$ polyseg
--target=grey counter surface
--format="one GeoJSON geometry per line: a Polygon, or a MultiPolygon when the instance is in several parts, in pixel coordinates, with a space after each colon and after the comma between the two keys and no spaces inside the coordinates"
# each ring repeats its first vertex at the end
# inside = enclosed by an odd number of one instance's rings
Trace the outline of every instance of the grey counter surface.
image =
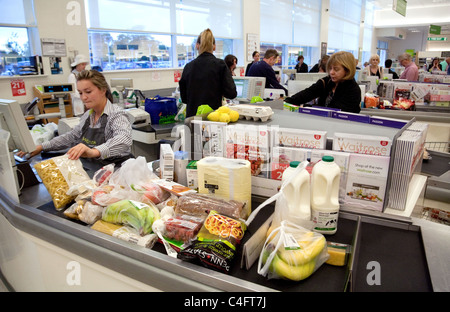
{"type": "MultiPolygon", "coordinates": [[[[164,291],[275,291],[279,290],[296,291],[324,291],[320,283],[313,283],[316,279],[324,278],[324,273],[315,275],[305,283],[300,284],[299,288],[292,287],[292,283],[268,280],[252,272],[240,271],[237,262],[234,274],[229,275],[214,271],[195,264],[172,258],[161,252],[137,246],[130,246],[130,244],[91,229],[87,226],[71,221],[40,207],[44,206],[51,209],[51,198],[44,186],[40,184],[26,188],[20,197],[20,203],[14,203],[9,196],[0,189],[0,211],[13,226],[32,235],[37,235],[50,243],[87,258],[113,270],[150,285],[157,285],[164,291]]],[[[376,291],[430,291],[433,284],[434,289],[447,289],[445,277],[436,288],[430,279],[428,260],[440,258],[440,253],[429,239],[432,228],[427,228],[427,240],[422,241],[421,228],[413,224],[412,219],[368,213],[364,215],[343,211],[341,233],[345,233],[346,243],[353,244],[348,239],[357,233],[354,226],[362,220],[362,237],[364,244],[370,244],[369,252],[376,252],[372,255],[364,254],[365,258],[375,257],[387,266],[389,265],[393,275],[386,280],[385,288],[379,287],[376,291]],[[395,234],[412,241],[415,246],[413,255],[416,259],[413,265],[400,262],[390,263],[390,258],[401,259],[403,254],[410,246],[394,239],[395,234]],[[382,241],[391,241],[391,250],[384,250],[384,246],[376,244],[382,241]],[[417,283],[395,283],[394,279],[417,280],[417,283]],[[378,233],[383,240],[373,239],[373,233],[378,233]],[[415,268],[413,272],[407,270],[415,268]],[[427,251],[426,257],[423,249],[427,251]]],[[[320,117],[310,116],[304,117],[277,109],[273,119],[261,124],[290,126],[299,129],[299,124],[315,128],[320,117]]],[[[365,291],[363,274],[367,274],[365,264],[357,261],[360,257],[354,256],[352,262],[355,266],[352,276],[352,286],[354,291],[365,291]],[[358,269],[361,273],[356,275],[358,269]]],[[[348,129],[348,124],[331,120],[324,129],[334,133],[336,126],[339,131],[348,129]]],[[[370,132],[375,127],[362,124],[355,131],[370,132]]],[[[438,275],[442,266],[432,268],[432,277],[438,275]]],[[[393,136],[397,131],[386,130],[386,135],[393,136]]],[[[319,272],[327,272],[331,269],[325,268],[319,272]]],[[[344,290],[344,280],[340,288],[344,290]]],[[[447,275],[448,270],[441,273],[447,275]]]]}

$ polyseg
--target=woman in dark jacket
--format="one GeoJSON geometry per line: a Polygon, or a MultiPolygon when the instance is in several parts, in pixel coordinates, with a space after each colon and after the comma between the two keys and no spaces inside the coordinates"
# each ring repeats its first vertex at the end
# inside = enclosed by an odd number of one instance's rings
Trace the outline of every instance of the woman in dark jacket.
{"type": "Polygon", "coordinates": [[[200,34],[197,43],[197,48],[199,51],[199,56],[195,59],[187,64],[183,70],[182,76],[179,82],[181,101],[187,105],[186,110],[186,117],[196,116],[198,107],[205,104],[210,106],[214,110],[218,108],[222,105],[222,98],[234,99],[237,95],[236,87],[230,71],[224,60],[216,58],[213,54],[215,47],[215,39],[210,29],[207,29],[200,34]]]}
{"type": "Polygon", "coordinates": [[[327,64],[327,71],[329,75],[319,80],[314,84],[308,88],[292,96],[285,99],[286,103],[303,106],[305,104],[317,98],[317,105],[320,106],[340,109],[347,112],[360,113],[361,89],[354,79],[355,71],[355,57],[349,52],[340,51],[331,56],[327,64]]]}

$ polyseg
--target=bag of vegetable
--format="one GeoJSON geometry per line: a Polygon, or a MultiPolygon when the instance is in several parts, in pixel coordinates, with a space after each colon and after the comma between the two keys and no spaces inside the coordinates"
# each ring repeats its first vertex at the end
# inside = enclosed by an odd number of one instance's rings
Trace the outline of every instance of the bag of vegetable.
{"type": "Polygon", "coordinates": [[[138,231],[141,236],[143,236],[152,232],[152,226],[154,221],[160,219],[160,213],[157,207],[151,203],[147,204],[131,200],[122,200],[106,207],[103,212],[102,216],[102,220],[108,222],[118,224],[129,225],[138,231]]]}

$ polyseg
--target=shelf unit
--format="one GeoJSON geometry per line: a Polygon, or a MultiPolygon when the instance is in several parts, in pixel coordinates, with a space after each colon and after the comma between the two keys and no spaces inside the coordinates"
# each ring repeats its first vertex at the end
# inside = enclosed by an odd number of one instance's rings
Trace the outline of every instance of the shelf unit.
{"type": "MultiPolygon", "coordinates": [[[[38,109],[40,114],[55,113],[60,112],[59,106],[59,102],[58,98],[55,98],[50,95],[43,94],[35,85],[33,91],[34,96],[39,98],[39,102],[37,104],[38,109]]],[[[65,109],[66,113],[66,117],[73,117],[72,106],[72,102],[70,94],[67,94],[64,99],[65,109]]],[[[46,124],[52,122],[58,124],[59,118],[49,118],[42,121],[46,124]]]]}
{"type": "MultiPolygon", "coordinates": [[[[397,140],[405,129],[406,129],[416,120],[413,116],[402,129],[398,129],[380,125],[363,123],[328,117],[324,117],[306,114],[296,113],[278,109],[274,109],[275,114],[266,122],[262,122],[261,125],[270,126],[278,126],[284,128],[327,131],[327,145],[326,149],[332,150],[332,139],[336,132],[355,134],[383,136],[390,138],[392,141],[391,153],[386,187],[386,191],[383,211],[386,210],[389,199],[389,191],[391,186],[392,170],[397,140]]],[[[249,124],[256,124],[252,121],[248,121],[240,119],[238,123],[249,124]]]]}

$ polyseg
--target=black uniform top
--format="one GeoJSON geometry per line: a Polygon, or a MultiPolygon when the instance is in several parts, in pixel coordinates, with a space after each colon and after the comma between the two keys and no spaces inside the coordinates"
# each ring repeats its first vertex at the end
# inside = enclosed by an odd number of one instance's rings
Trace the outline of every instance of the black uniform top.
{"type": "Polygon", "coordinates": [[[222,105],[222,96],[233,100],[237,95],[236,87],[230,71],[224,60],[216,58],[214,55],[208,52],[204,52],[185,66],[179,83],[181,100],[187,105],[186,112],[186,117],[195,116],[200,105],[207,104],[214,110],[218,108],[222,105]]]}
{"type": "Polygon", "coordinates": [[[318,105],[321,106],[341,109],[343,111],[356,113],[360,113],[361,93],[361,89],[354,79],[342,81],[338,84],[334,93],[331,91],[336,84],[331,80],[330,75],[318,80],[318,81],[308,88],[292,96],[285,99],[285,102],[296,105],[304,104],[318,98],[318,105]]]}

